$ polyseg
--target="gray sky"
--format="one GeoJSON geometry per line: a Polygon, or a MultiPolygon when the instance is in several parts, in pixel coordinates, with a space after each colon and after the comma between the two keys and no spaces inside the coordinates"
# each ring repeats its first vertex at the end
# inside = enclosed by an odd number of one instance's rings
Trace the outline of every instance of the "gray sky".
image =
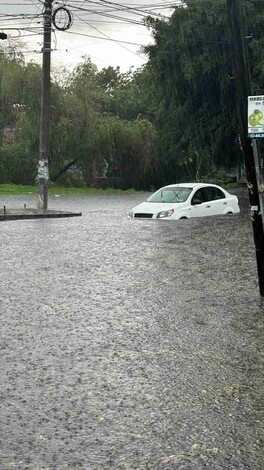
{"type": "MultiPolygon", "coordinates": [[[[52,34],[52,65],[65,65],[71,67],[82,61],[82,56],[90,56],[93,63],[97,65],[99,69],[109,66],[120,66],[123,72],[132,67],[138,68],[147,60],[140,53],[140,45],[145,45],[152,42],[151,34],[146,27],[142,25],[143,18],[149,14],[162,17],[169,17],[174,10],[168,7],[178,4],[181,0],[65,0],[57,0],[53,2],[53,9],[64,5],[72,12],[74,20],[70,30],[63,32],[55,30],[52,34]]],[[[27,60],[41,61],[42,33],[42,24],[43,0],[0,0],[0,29],[6,32],[14,40],[20,36],[23,43],[22,50],[27,60]]]]}

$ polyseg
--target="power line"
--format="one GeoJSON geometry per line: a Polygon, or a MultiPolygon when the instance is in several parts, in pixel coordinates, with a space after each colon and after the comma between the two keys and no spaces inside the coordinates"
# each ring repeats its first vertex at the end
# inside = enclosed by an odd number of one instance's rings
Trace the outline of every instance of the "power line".
{"type": "MultiPolygon", "coordinates": [[[[53,6],[62,6],[71,9],[77,19],[75,23],[75,30],[66,31],[68,34],[95,39],[101,41],[106,41],[114,43],[140,58],[139,54],[126,47],[126,45],[141,47],[145,45],[137,42],[112,38],[103,31],[104,25],[114,24],[118,27],[122,25],[137,26],[148,28],[142,21],[148,16],[159,17],[163,19],[168,19],[165,15],[156,13],[159,9],[164,12],[167,8],[175,8],[175,2],[162,2],[146,1],[142,4],[134,3],[113,2],[109,0],[77,0],[73,2],[65,0],[58,0],[53,2],[53,6]],[[82,23],[88,27],[97,31],[101,36],[83,33],[76,30],[82,23]],[[87,15],[93,16],[87,22],[87,15]],[[102,26],[99,30],[96,26],[96,23],[102,26]],[[96,16],[102,17],[96,21],[96,16]]],[[[0,15],[0,26],[8,25],[9,30],[18,29],[24,33],[20,37],[36,37],[40,35],[43,30],[43,25],[39,24],[43,14],[43,4],[42,0],[33,0],[30,4],[28,0],[21,1],[21,4],[13,3],[8,5],[17,5],[20,10],[16,13],[8,13],[0,15]],[[35,14],[31,12],[23,13],[21,12],[24,7],[31,6],[37,10],[35,14]]],[[[6,0],[3,2],[0,1],[0,5],[7,5],[6,0]]],[[[182,2],[178,0],[178,4],[182,2]]]]}
{"type": "MultiPolygon", "coordinates": [[[[86,24],[101,34],[106,38],[110,40],[112,40],[112,38],[111,38],[107,35],[94,26],[90,24],[86,21],[85,20],[85,24],[86,24]]],[[[118,43],[115,39],[114,41],[121,47],[122,47],[129,52],[133,54],[136,54],[134,53],[136,52],[132,51],[125,46],[121,43],[118,43]]]]}
{"type": "Polygon", "coordinates": [[[133,45],[141,47],[145,46],[143,45],[145,44],[141,44],[127,41],[119,40],[108,38],[104,38],[92,35],[81,33],[70,31],[69,30],[65,32],[65,33],[69,34],[82,36],[87,37],[104,40],[113,42],[126,44],[133,45]]]}
{"type": "MultiPolygon", "coordinates": [[[[68,4],[69,7],[74,11],[78,10],[79,11],[84,11],[84,12],[96,14],[104,16],[111,16],[108,12],[119,11],[139,16],[142,18],[147,17],[145,16],[150,16],[150,12],[147,12],[139,9],[135,9],[128,7],[120,5],[119,5],[119,9],[115,7],[119,4],[114,4],[113,2],[108,2],[110,9],[106,10],[100,10],[89,9],[77,6],[72,4],[68,4]]],[[[97,6],[101,6],[103,0],[94,1],[90,0],[88,5],[92,4],[97,6]]],[[[154,13],[154,16],[156,16],[160,17],[159,13],[154,13]]],[[[162,18],[167,19],[169,18],[163,15],[162,14],[162,18]]],[[[123,19],[122,17],[114,16],[117,18],[123,19]]]]}

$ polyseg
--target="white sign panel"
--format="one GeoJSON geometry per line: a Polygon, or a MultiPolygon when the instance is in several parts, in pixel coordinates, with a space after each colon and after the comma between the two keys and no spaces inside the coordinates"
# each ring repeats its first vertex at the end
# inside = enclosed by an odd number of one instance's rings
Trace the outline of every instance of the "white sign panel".
{"type": "Polygon", "coordinates": [[[248,99],[248,136],[251,138],[264,138],[264,96],[249,96],[248,99]]]}

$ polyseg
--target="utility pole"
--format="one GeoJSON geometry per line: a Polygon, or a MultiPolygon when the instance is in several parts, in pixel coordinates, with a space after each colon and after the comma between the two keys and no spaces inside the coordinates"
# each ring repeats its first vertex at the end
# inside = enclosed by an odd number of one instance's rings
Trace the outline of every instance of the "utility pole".
{"type": "Polygon", "coordinates": [[[233,56],[234,75],[236,86],[236,91],[237,107],[240,125],[240,134],[241,144],[245,159],[245,165],[247,181],[252,218],[252,225],[255,245],[259,284],[260,295],[264,297],[264,241],[263,224],[261,207],[256,170],[256,145],[253,149],[253,142],[248,136],[247,97],[251,95],[251,90],[250,77],[246,44],[245,39],[244,21],[241,0],[226,0],[228,16],[231,30],[231,45],[233,56]]]}
{"type": "Polygon", "coordinates": [[[52,9],[52,0],[45,0],[44,7],[44,28],[43,47],[42,51],[43,55],[42,70],[42,83],[41,104],[40,127],[39,165],[38,170],[38,180],[39,188],[37,205],[39,210],[46,210],[48,201],[48,181],[49,177],[48,158],[49,136],[49,122],[50,100],[50,84],[51,40],[52,9]]]}

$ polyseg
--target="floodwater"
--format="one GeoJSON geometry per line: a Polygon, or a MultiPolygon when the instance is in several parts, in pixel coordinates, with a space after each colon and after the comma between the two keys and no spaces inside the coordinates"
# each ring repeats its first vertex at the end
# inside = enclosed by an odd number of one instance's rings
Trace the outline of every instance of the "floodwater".
{"type": "MultiPolygon", "coordinates": [[[[0,470],[31,470],[213,470],[234,469],[264,470],[263,441],[263,350],[264,309],[259,295],[254,246],[246,192],[240,193],[242,208],[241,215],[187,220],[176,222],[127,219],[127,211],[146,198],[143,193],[136,194],[50,198],[49,208],[82,212],[83,217],[1,222],[0,304],[1,320],[1,426],[0,470]]],[[[12,207],[35,204],[31,197],[1,197],[0,204],[12,207]]]]}

